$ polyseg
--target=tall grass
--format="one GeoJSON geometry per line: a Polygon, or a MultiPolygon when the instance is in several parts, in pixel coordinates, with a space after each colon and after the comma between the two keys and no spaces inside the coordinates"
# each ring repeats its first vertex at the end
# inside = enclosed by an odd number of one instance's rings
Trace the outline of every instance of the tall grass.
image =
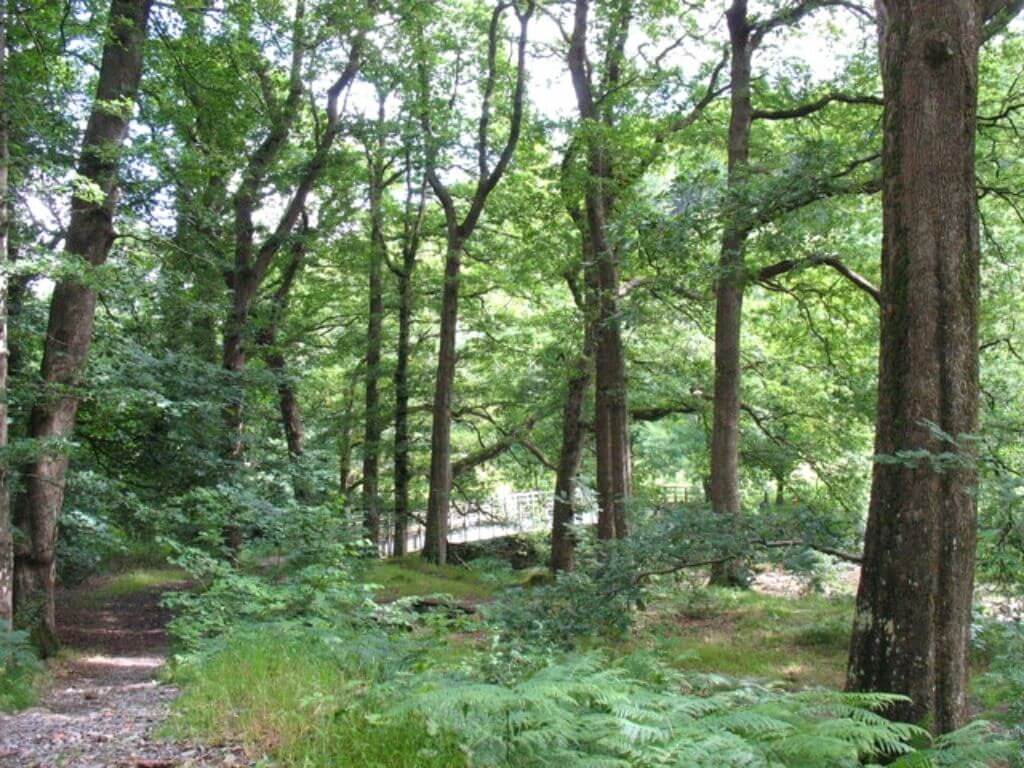
{"type": "Polygon", "coordinates": [[[455,768],[466,764],[466,758],[452,738],[429,732],[425,723],[413,717],[384,721],[373,714],[389,707],[386,669],[396,661],[380,654],[372,647],[347,648],[309,633],[263,628],[230,637],[220,648],[178,670],[175,678],[185,686],[185,693],[177,700],[170,726],[172,734],[242,744],[251,755],[268,755],[284,766],[327,766],[371,768],[455,768]]]}

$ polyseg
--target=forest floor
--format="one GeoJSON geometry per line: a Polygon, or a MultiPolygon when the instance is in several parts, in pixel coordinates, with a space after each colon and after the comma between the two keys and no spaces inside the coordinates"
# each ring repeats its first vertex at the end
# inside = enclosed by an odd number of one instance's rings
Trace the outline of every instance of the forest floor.
{"type": "Polygon", "coordinates": [[[58,596],[58,625],[63,648],[34,707],[12,716],[0,716],[0,768],[195,768],[210,766],[240,766],[248,764],[236,748],[165,741],[155,733],[168,714],[170,703],[179,694],[176,688],[160,684],[160,671],[166,659],[168,612],[160,606],[160,595],[167,590],[185,588],[181,574],[173,571],[145,571],[93,579],[58,596]]]}

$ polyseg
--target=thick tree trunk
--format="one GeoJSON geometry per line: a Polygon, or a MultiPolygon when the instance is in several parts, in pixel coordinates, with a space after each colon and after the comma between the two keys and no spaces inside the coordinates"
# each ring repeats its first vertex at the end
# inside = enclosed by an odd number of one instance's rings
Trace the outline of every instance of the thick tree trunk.
{"type": "MultiPolygon", "coordinates": [[[[24,535],[16,554],[15,603],[19,621],[28,624],[42,653],[51,655],[57,648],[54,613],[55,557],[59,514],[62,506],[68,458],[62,442],[72,435],[79,401],[77,393],[91,341],[96,301],[95,291],[89,284],[65,280],[57,284],[52,295],[41,375],[43,390],[32,410],[29,435],[43,445],[41,454],[26,467],[24,517],[18,521],[24,535]]],[[[120,151],[130,125],[126,111],[109,109],[109,103],[134,103],[142,70],[142,55],[151,0],[113,0],[110,9],[108,42],[104,46],[95,102],[85,131],[78,174],[94,183],[103,193],[102,203],[73,198],[65,253],[82,261],[87,269],[105,263],[114,239],[113,219],[120,151]]]]}
{"type": "Polygon", "coordinates": [[[258,289],[258,282],[250,269],[240,266],[235,270],[231,294],[232,305],[226,322],[222,348],[222,366],[233,376],[232,385],[233,393],[225,409],[224,417],[228,432],[227,458],[233,461],[242,461],[245,453],[244,446],[243,385],[241,378],[247,363],[247,348],[245,336],[249,331],[248,324],[252,306],[258,289]]]}
{"type": "MultiPolygon", "coordinates": [[[[9,136],[6,102],[7,28],[8,21],[7,0],[0,0],[0,451],[5,450],[8,443],[8,331],[7,308],[8,280],[6,259],[8,254],[9,215],[9,136]]],[[[0,631],[11,628],[13,618],[13,584],[14,560],[9,480],[9,470],[6,458],[1,458],[0,463],[0,631]]]]}
{"type": "Polygon", "coordinates": [[[596,335],[595,390],[595,437],[598,447],[598,485],[600,505],[599,537],[608,538],[609,531],[614,538],[623,538],[628,534],[627,509],[632,490],[632,469],[629,430],[625,354],[618,303],[619,283],[618,256],[607,244],[604,234],[605,220],[602,214],[599,232],[592,228],[590,235],[597,244],[598,308],[596,335]]]}
{"type": "MultiPolygon", "coordinates": [[[[750,88],[752,50],[746,0],[735,0],[727,14],[730,38],[731,62],[731,110],[729,128],[728,160],[730,197],[726,212],[716,288],[715,367],[711,461],[711,503],[716,514],[738,521],[741,510],[738,473],[739,465],[741,382],[741,332],[744,279],[744,253],[747,236],[741,217],[741,188],[745,181],[748,158],[752,112],[750,88]]],[[[731,561],[712,567],[711,582],[721,586],[734,586],[741,583],[737,562],[731,561]]]]}
{"type": "Polygon", "coordinates": [[[456,340],[462,243],[457,233],[449,233],[445,269],[445,279],[442,299],[439,352],[432,413],[432,430],[430,484],[423,556],[427,560],[444,565],[447,555],[447,537],[450,509],[451,469],[451,414],[456,362],[456,340]]]}
{"type": "Polygon", "coordinates": [[[399,298],[397,355],[394,376],[395,408],[394,421],[394,556],[405,556],[409,513],[410,460],[409,429],[409,364],[411,349],[411,336],[413,289],[412,275],[415,267],[415,252],[406,245],[398,287],[399,298]]]}
{"type": "Polygon", "coordinates": [[[382,329],[384,309],[383,290],[383,271],[387,247],[384,237],[383,212],[384,176],[385,170],[379,158],[371,163],[370,215],[369,314],[367,332],[365,364],[365,427],[364,431],[362,497],[364,524],[367,538],[376,545],[379,541],[381,510],[379,490],[379,465],[382,428],[379,388],[382,342],[382,329]]]}
{"type": "MultiPolygon", "coordinates": [[[[978,363],[979,243],[974,166],[980,12],[976,0],[933,2],[887,0],[882,5],[881,58],[886,107],[883,162],[883,265],[881,339],[876,454],[890,457],[900,451],[947,452],[951,447],[935,435],[929,423],[956,437],[977,429],[978,363]]],[[[850,689],[904,693],[913,701],[896,707],[895,715],[902,720],[925,723],[936,732],[947,732],[966,722],[969,637],[976,538],[975,472],[970,461],[944,468],[922,461],[875,464],[864,557],[849,665],[850,689]]]]}

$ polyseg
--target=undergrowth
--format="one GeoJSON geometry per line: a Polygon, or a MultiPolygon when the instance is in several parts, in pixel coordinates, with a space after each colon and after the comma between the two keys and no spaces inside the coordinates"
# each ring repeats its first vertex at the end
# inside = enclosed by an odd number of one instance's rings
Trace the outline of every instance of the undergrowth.
{"type": "Polygon", "coordinates": [[[923,729],[886,720],[883,712],[897,698],[886,694],[843,694],[823,687],[792,691],[766,680],[707,673],[686,667],[686,648],[675,654],[649,639],[680,634],[673,622],[733,614],[728,631],[782,652],[797,647],[810,657],[832,653],[845,636],[841,617],[850,607],[842,602],[817,604],[804,616],[781,601],[692,592],[690,602],[661,602],[674,591],[669,583],[640,584],[629,574],[641,553],[613,553],[549,585],[529,587],[530,581],[503,568],[432,568],[412,559],[382,564],[318,529],[314,537],[301,532],[288,543],[288,567],[269,572],[237,570],[214,554],[182,549],[178,562],[188,569],[197,591],[172,595],[176,652],[171,673],[183,689],[171,726],[176,735],[242,743],[254,755],[269,755],[279,766],[386,768],[571,768],[588,766],[610,768],[839,768],[880,764],[919,768],[933,765],[984,766],[1009,754],[1006,742],[993,742],[983,722],[935,743],[923,729]],[[493,594],[493,605],[477,613],[458,601],[493,594]],[[657,602],[659,619],[647,626],[635,608],[657,602]],[[419,600],[416,594],[451,593],[457,601],[419,600]],[[374,582],[387,599],[373,599],[374,582]]]}
{"type": "Polygon", "coordinates": [[[378,630],[333,633],[281,625],[234,633],[177,669],[186,693],[178,700],[172,727],[175,735],[241,741],[252,754],[269,754],[283,766],[538,768],[545,766],[620,766],[624,768],[772,766],[779,768],[851,768],[883,761],[896,766],[980,766],[1005,754],[1005,745],[991,743],[983,724],[922,749],[910,745],[928,743],[928,734],[912,726],[890,722],[881,714],[894,697],[882,694],[849,695],[823,690],[793,694],[771,687],[714,676],[686,674],[670,670],[645,653],[614,659],[599,653],[537,657],[501,650],[449,658],[439,637],[418,633],[397,637],[378,630]]]}
{"type": "Polygon", "coordinates": [[[20,631],[8,632],[0,626],[0,712],[11,712],[26,708],[35,702],[39,679],[43,671],[42,664],[38,660],[29,640],[27,633],[20,631]]]}

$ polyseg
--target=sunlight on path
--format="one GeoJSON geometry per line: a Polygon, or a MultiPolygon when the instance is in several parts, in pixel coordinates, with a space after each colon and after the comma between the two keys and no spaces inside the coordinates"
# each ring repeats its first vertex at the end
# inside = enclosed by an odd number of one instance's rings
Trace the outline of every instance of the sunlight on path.
{"type": "Polygon", "coordinates": [[[238,750],[228,747],[209,747],[160,741],[153,733],[168,714],[170,702],[178,695],[177,689],[158,683],[166,639],[163,631],[164,615],[159,606],[159,589],[128,595],[112,596],[102,607],[83,601],[76,606],[76,593],[68,593],[65,600],[70,606],[60,618],[62,636],[71,656],[57,664],[52,682],[36,707],[12,716],[0,716],[0,768],[194,768],[220,766],[244,766],[249,764],[238,750]]]}

